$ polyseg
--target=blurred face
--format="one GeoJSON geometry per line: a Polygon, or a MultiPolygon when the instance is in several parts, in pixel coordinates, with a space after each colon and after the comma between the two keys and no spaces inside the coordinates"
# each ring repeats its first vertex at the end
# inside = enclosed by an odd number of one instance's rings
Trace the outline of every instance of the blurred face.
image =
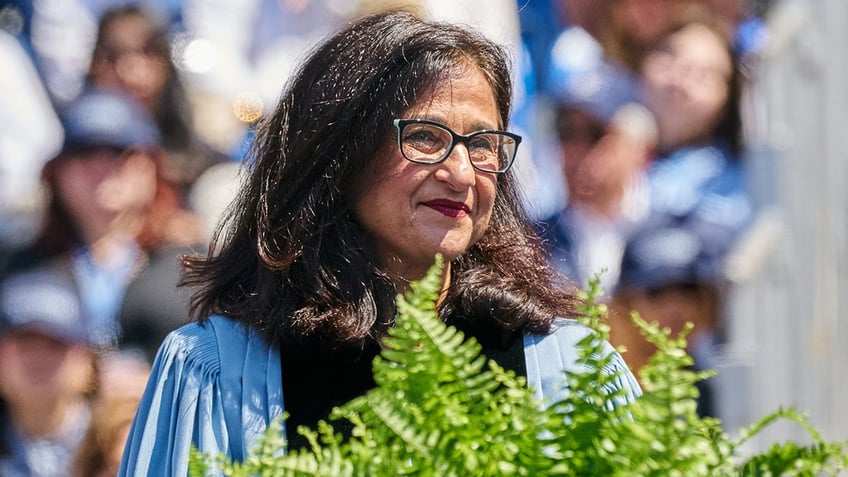
{"type": "Polygon", "coordinates": [[[559,113],[558,124],[564,174],[568,188],[569,202],[584,205],[600,213],[617,213],[622,198],[630,182],[644,166],[648,153],[645,145],[612,127],[608,128],[591,116],[578,110],[565,110],[559,113]]]}
{"type": "Polygon", "coordinates": [[[69,344],[37,331],[18,331],[0,337],[0,382],[0,393],[13,406],[36,402],[51,402],[65,398],[83,394],[91,383],[94,357],[90,349],[83,346],[69,344]]]}
{"type": "Polygon", "coordinates": [[[152,33],[145,19],[141,16],[127,15],[115,19],[104,30],[103,46],[95,52],[92,64],[92,80],[96,86],[111,89],[116,89],[132,95],[151,110],[155,107],[159,95],[164,88],[168,77],[167,59],[155,51],[151,44],[152,33]]]}
{"type": "Polygon", "coordinates": [[[110,225],[116,218],[144,210],[152,202],[156,188],[156,170],[154,161],[145,153],[137,151],[126,151],[122,152],[106,147],[98,147],[75,153],[60,159],[56,166],[56,194],[87,235],[96,235],[110,225]]]}
{"type": "Polygon", "coordinates": [[[605,126],[590,116],[575,109],[561,114],[559,122],[563,170],[568,188],[569,200],[581,203],[592,203],[603,201],[604,196],[609,193],[608,188],[616,188],[606,176],[608,162],[592,152],[598,150],[598,145],[607,133],[605,126]]]}
{"type": "Polygon", "coordinates": [[[688,144],[707,141],[719,121],[729,98],[729,84],[733,69],[732,59],[722,38],[703,25],[693,24],[671,35],[645,58],[642,69],[648,102],[656,117],[659,131],[661,149],[668,150],[688,144]]]}
{"type": "Polygon", "coordinates": [[[679,284],[651,290],[629,289],[618,291],[613,300],[612,312],[610,316],[611,331],[610,338],[611,343],[617,346],[623,346],[627,349],[624,358],[633,371],[637,371],[649,362],[650,357],[657,351],[655,346],[646,340],[630,318],[631,312],[636,312],[649,323],[655,322],[662,328],[670,328],[673,337],[677,337],[688,323],[693,323],[694,327],[687,339],[690,350],[704,333],[715,329],[718,312],[717,296],[705,288],[692,285],[679,284]]]}
{"type": "Polygon", "coordinates": [[[673,336],[677,336],[683,329],[688,322],[694,324],[693,335],[710,329],[714,324],[712,297],[705,288],[693,285],[680,284],[669,286],[654,290],[643,290],[637,291],[632,294],[630,303],[634,311],[638,311],[645,320],[659,323],[661,327],[671,329],[673,336]]]}
{"type": "MultiPolygon", "coordinates": [[[[481,172],[473,168],[465,145],[457,144],[445,160],[437,164],[416,164],[405,159],[398,148],[395,130],[390,137],[386,139],[372,170],[365,173],[371,182],[362,185],[360,195],[354,207],[355,216],[370,236],[384,265],[393,276],[402,281],[420,278],[432,264],[436,253],[442,253],[446,262],[458,257],[471,247],[487,230],[496,197],[497,178],[495,174],[481,172]]],[[[403,119],[429,119],[443,124],[458,134],[468,134],[479,130],[501,128],[495,97],[483,74],[475,66],[462,69],[437,85],[432,92],[402,115],[403,119]]]]}

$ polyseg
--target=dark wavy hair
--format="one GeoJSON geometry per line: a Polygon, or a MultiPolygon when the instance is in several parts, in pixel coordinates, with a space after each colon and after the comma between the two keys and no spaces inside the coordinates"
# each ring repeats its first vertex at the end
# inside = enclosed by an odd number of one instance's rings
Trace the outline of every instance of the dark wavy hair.
{"type": "MultiPolygon", "coordinates": [[[[274,343],[311,336],[331,344],[357,344],[382,335],[396,317],[395,287],[381,265],[368,237],[351,212],[357,192],[368,179],[362,176],[392,136],[392,122],[443,80],[470,64],[481,70],[492,88],[503,128],[507,125],[511,100],[510,69],[505,51],[476,33],[460,27],[425,21],[409,13],[392,12],[361,18],[327,40],[311,53],[289,84],[275,111],[261,122],[250,153],[245,184],[215,234],[207,257],[185,257],[182,285],[198,287],[191,302],[192,314],[201,320],[212,314],[222,314],[256,328],[274,343]]],[[[493,213],[487,233],[469,250],[451,263],[451,286],[439,309],[445,320],[473,333],[503,338],[523,330],[546,332],[556,316],[572,314],[575,301],[573,292],[551,271],[524,212],[514,176],[509,172],[499,178],[493,213]]]]}

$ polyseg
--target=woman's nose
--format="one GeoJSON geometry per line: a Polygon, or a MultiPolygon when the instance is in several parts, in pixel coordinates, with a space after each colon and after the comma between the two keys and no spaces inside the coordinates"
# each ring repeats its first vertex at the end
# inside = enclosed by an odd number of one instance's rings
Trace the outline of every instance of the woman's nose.
{"type": "Polygon", "coordinates": [[[471,160],[467,147],[461,143],[456,143],[446,159],[437,165],[436,178],[441,181],[449,183],[454,190],[462,190],[475,185],[476,181],[476,170],[473,166],[471,160]]]}

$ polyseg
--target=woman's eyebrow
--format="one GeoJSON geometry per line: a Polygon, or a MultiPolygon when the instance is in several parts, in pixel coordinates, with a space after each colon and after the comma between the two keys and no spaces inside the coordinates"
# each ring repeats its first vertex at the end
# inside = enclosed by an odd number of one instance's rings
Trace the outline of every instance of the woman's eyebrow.
{"type": "Polygon", "coordinates": [[[439,123],[460,134],[466,134],[478,131],[487,130],[496,130],[501,129],[490,123],[483,121],[479,121],[472,123],[469,131],[465,132],[455,130],[452,126],[447,123],[444,116],[438,115],[431,115],[426,113],[424,114],[414,114],[410,116],[410,119],[423,119],[439,123]]]}

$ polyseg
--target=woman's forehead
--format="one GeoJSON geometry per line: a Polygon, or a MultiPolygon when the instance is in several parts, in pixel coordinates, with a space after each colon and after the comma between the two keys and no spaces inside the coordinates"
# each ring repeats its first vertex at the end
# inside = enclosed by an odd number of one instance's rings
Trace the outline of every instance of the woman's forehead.
{"type": "Polygon", "coordinates": [[[497,127],[503,127],[502,120],[495,91],[488,76],[477,66],[466,62],[456,65],[446,72],[418,95],[414,103],[402,112],[407,116],[411,115],[421,119],[429,119],[442,122],[447,121],[445,105],[455,106],[465,102],[473,102],[479,105],[481,109],[490,110],[494,117],[481,121],[477,126],[481,129],[497,127]]]}

